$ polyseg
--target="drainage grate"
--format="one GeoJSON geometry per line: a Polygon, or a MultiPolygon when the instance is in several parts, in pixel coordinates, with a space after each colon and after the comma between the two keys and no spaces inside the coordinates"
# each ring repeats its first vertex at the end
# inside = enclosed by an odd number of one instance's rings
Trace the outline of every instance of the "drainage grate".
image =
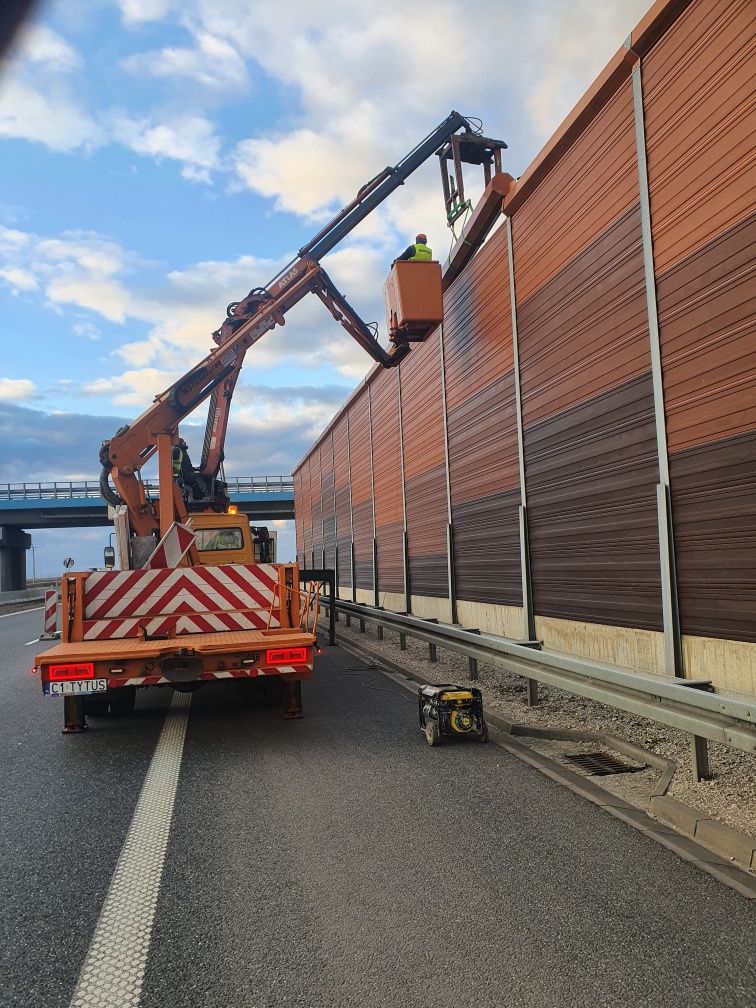
{"type": "Polygon", "coordinates": [[[623,763],[606,752],[592,752],[594,753],[563,754],[566,760],[575,764],[589,775],[608,775],[637,772],[646,769],[646,765],[632,766],[623,763]]]}

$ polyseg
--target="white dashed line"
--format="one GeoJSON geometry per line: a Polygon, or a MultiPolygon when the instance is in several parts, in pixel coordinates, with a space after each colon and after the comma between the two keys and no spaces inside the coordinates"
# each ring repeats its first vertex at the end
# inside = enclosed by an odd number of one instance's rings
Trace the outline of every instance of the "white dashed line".
{"type": "Polygon", "coordinates": [[[69,1008],[138,1008],[139,1004],[174,806],[186,731],[191,694],[175,693],[158,741],[78,982],[69,1008]]]}

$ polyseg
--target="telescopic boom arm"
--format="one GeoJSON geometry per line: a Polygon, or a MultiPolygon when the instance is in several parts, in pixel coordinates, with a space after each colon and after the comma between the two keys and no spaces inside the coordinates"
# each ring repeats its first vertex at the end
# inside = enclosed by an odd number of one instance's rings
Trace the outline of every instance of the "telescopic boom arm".
{"type": "MultiPolygon", "coordinates": [[[[454,111],[395,167],[387,167],[360,190],[354,200],[340,211],[265,288],[255,288],[241,301],[229,305],[225,322],[212,334],[216,345],[197,366],[157,397],[149,408],[130,425],[122,428],[108,441],[104,442],[99,456],[104,469],[100,481],[103,494],[110,504],[127,503],[133,530],[140,535],[153,533],[158,525],[155,504],[147,499],[138,476],[140,468],[156,453],[160,434],[176,438],[179,423],[209,397],[210,401],[202,460],[197,472],[209,478],[216,477],[223,459],[223,449],[232,395],[247,350],[276,325],[285,325],[285,314],[309,292],[314,292],[334,316],[373,359],[385,367],[395,366],[409,351],[409,344],[396,341],[388,351],[381,347],[374,332],[357,315],[318,263],[326,255],[422,164],[460,131],[474,143],[475,163],[488,166],[505,144],[472,133],[468,120],[454,111]],[[110,487],[111,478],[117,492],[110,487]]],[[[455,144],[456,149],[466,150],[465,145],[455,144]]]]}

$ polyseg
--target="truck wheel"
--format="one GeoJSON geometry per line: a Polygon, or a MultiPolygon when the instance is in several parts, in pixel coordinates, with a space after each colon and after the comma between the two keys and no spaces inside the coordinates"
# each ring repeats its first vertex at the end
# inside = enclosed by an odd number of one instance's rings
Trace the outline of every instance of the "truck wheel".
{"type": "Polygon", "coordinates": [[[115,717],[125,717],[130,715],[134,710],[136,694],[136,687],[132,686],[124,686],[107,691],[111,714],[115,717]]]}

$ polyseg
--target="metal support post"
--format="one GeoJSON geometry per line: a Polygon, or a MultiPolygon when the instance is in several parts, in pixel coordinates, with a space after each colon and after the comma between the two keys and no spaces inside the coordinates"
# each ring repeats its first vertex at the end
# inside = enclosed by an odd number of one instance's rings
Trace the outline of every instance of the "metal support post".
{"type": "Polygon", "coordinates": [[[692,770],[693,781],[697,782],[710,778],[710,773],[708,753],[708,742],[706,738],[695,735],[691,735],[691,748],[692,770]]]}
{"type": "Polygon", "coordinates": [[[478,679],[478,660],[471,657],[468,658],[468,662],[469,678],[474,681],[478,679]]]}
{"type": "Polygon", "coordinates": [[[356,603],[357,600],[356,595],[357,590],[356,583],[356,558],[355,551],[354,540],[352,537],[351,544],[351,572],[352,594],[352,601],[356,603]]]}
{"type": "Polygon", "coordinates": [[[360,617],[359,620],[359,625],[360,631],[361,633],[365,633],[365,622],[364,618],[360,617]]]}
{"type": "Polygon", "coordinates": [[[351,614],[347,613],[345,615],[345,624],[347,628],[351,627],[351,614]]]}
{"type": "Polygon", "coordinates": [[[666,674],[684,678],[674,551],[674,539],[671,507],[669,462],[667,442],[662,360],[656,292],[656,283],[645,135],[645,126],[641,63],[639,60],[632,69],[632,79],[636,148],[640,203],[641,230],[650,357],[659,479],[657,490],[657,504],[663,625],[666,674]]]}
{"type": "Polygon", "coordinates": [[[527,696],[527,706],[532,707],[538,705],[539,701],[539,685],[537,680],[526,678],[527,696]]]}
{"type": "Polygon", "coordinates": [[[83,706],[83,700],[81,696],[64,696],[64,722],[63,733],[79,733],[85,731],[87,727],[83,706]]]}
{"type": "Polygon", "coordinates": [[[377,640],[381,642],[384,638],[384,629],[382,625],[378,624],[376,629],[377,631],[377,640]]]}
{"type": "Polygon", "coordinates": [[[399,638],[400,650],[405,651],[407,648],[407,635],[403,633],[399,633],[399,638]]]}
{"type": "Polygon", "coordinates": [[[374,605],[377,609],[379,605],[378,574],[378,548],[377,539],[374,535],[373,540],[373,583],[374,605]]]}
{"type": "Polygon", "coordinates": [[[428,646],[429,652],[429,662],[433,663],[437,663],[437,646],[433,643],[429,642],[428,646]]]}

